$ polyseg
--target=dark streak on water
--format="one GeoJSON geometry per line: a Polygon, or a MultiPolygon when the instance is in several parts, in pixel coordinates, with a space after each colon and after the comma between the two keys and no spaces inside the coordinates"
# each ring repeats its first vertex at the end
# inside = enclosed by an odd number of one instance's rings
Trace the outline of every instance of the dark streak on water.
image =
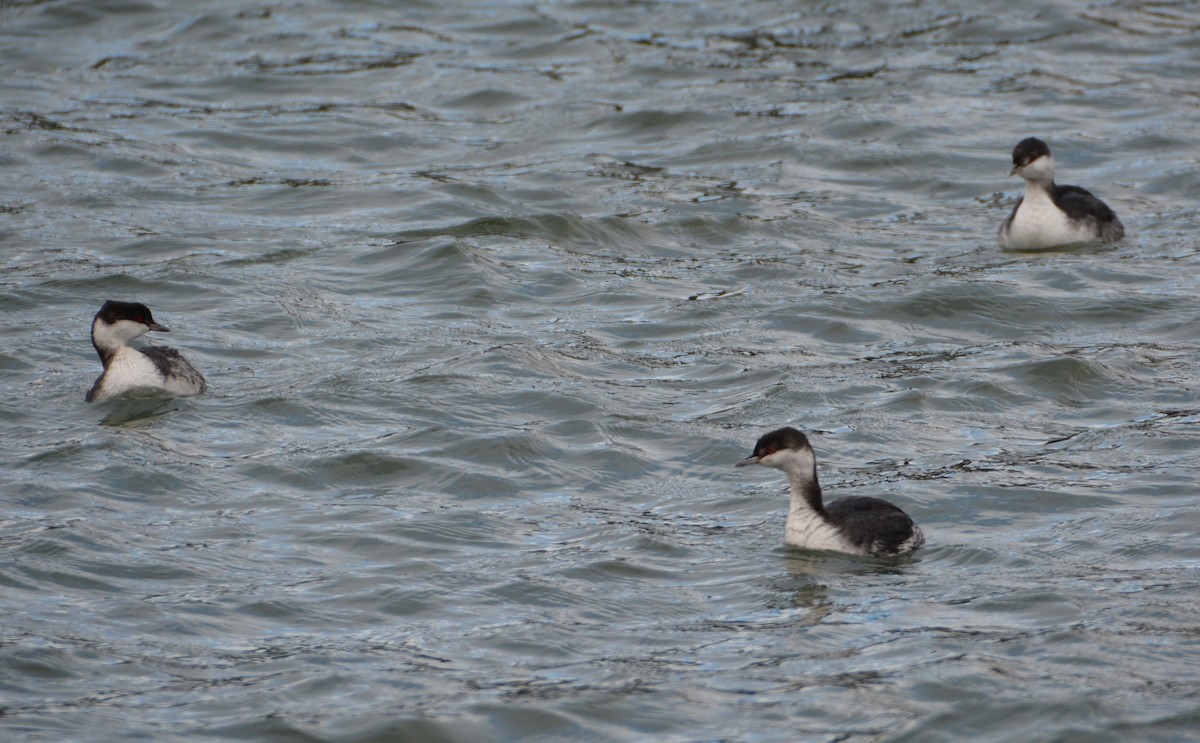
{"type": "Polygon", "coordinates": [[[1196,508],[1197,388],[1200,13],[1194,3],[737,3],[244,3],[213,2],[19,2],[0,5],[0,306],[5,317],[0,365],[0,736],[7,740],[831,740],[1179,741],[1200,729],[1200,508],[1196,508]],[[787,422],[813,431],[828,491],[887,496],[923,523],[930,546],[900,564],[785,551],[780,545],[785,499],[776,473],[731,470],[761,432],[787,422]],[[994,233],[1020,188],[1005,176],[1011,144],[1032,133],[1049,139],[1065,182],[1088,185],[1120,213],[1131,235],[1119,245],[1027,254],[1000,252],[994,233]],[[212,385],[204,398],[85,406],[81,398],[99,369],[85,329],[108,297],[146,301],[212,385]]]}

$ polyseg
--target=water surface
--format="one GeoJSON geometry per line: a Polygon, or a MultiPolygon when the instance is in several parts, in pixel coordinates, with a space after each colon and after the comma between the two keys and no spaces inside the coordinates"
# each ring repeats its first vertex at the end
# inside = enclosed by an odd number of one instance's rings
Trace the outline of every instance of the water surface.
{"type": "Polygon", "coordinates": [[[1200,12],[1193,3],[846,3],[808,8],[782,2],[210,3],[27,2],[2,6],[0,196],[0,458],[0,727],[6,740],[1180,741],[1200,727],[1200,510],[1196,506],[1198,293],[1200,12]],[[781,548],[786,498],[778,472],[731,469],[761,433],[787,423],[812,432],[827,495],[877,494],[901,505],[924,526],[929,545],[909,561],[874,561],[781,548]],[[1130,234],[1117,244],[1023,254],[1000,251],[994,233],[1021,189],[1007,174],[1012,144],[1030,134],[1048,139],[1064,182],[1088,186],[1119,212],[1130,234]],[[90,318],[106,298],[144,301],[173,332],[165,337],[208,375],[210,394],[192,399],[83,404],[100,364],[86,339],[90,318]]]}

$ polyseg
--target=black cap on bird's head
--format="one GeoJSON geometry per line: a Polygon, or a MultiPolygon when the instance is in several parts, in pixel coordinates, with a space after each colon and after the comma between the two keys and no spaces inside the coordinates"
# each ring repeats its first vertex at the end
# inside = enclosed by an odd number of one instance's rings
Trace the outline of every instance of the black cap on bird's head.
{"type": "Polygon", "coordinates": [[[735,463],[735,467],[760,463],[762,459],[783,450],[812,450],[806,435],[793,427],[784,427],[763,435],[757,442],[752,455],[735,463]]]}
{"type": "Polygon", "coordinates": [[[1015,175],[1019,170],[1041,157],[1050,155],[1050,151],[1045,142],[1035,137],[1029,137],[1022,140],[1014,147],[1012,155],[1013,167],[1009,175],[1015,175]]]}
{"type": "Polygon", "coordinates": [[[162,332],[170,332],[169,328],[155,322],[149,309],[143,303],[107,300],[97,313],[96,318],[110,325],[125,320],[131,321],[145,326],[151,330],[162,332]]]}

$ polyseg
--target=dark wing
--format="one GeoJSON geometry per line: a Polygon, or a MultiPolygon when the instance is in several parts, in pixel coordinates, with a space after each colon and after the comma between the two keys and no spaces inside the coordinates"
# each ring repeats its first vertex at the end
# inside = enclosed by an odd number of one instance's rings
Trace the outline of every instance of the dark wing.
{"type": "Polygon", "coordinates": [[[844,532],[851,542],[871,554],[880,555],[895,554],[904,543],[913,539],[916,528],[911,518],[900,508],[886,501],[874,497],[858,496],[849,496],[838,499],[827,506],[827,511],[833,521],[843,528],[844,532]]]}
{"type": "Polygon", "coordinates": [[[176,349],[162,346],[148,346],[138,350],[152,361],[161,375],[166,378],[172,375],[174,371],[181,363],[190,366],[176,349]]]}
{"type": "Polygon", "coordinates": [[[1082,187],[1067,185],[1055,187],[1051,195],[1054,203],[1070,215],[1083,215],[1083,219],[1096,224],[1104,240],[1115,240],[1124,236],[1124,228],[1118,217],[1107,204],[1082,187]]]}
{"type": "Polygon", "coordinates": [[[86,395],[84,400],[89,403],[93,402],[100,391],[104,377],[102,373],[95,381],[93,385],[86,395]]]}
{"type": "Polygon", "coordinates": [[[165,380],[173,377],[184,378],[197,384],[202,392],[206,390],[206,383],[202,376],[176,349],[163,346],[148,346],[138,350],[152,361],[165,380]]]}
{"type": "Polygon", "coordinates": [[[1108,221],[1115,218],[1114,212],[1102,201],[1096,197],[1089,191],[1081,187],[1069,185],[1057,186],[1052,194],[1053,202],[1069,214],[1083,214],[1090,218],[1102,221],[1108,221]]]}

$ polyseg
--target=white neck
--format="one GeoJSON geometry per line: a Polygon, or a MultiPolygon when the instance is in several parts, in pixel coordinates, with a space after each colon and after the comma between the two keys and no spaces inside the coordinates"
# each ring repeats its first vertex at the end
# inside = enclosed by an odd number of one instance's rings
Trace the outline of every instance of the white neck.
{"type": "Polygon", "coordinates": [[[807,454],[809,462],[806,466],[803,462],[789,462],[787,466],[783,468],[788,477],[790,487],[792,510],[805,509],[816,512],[815,504],[820,504],[820,488],[815,472],[815,464],[812,460],[812,454],[807,454]]]}
{"type": "Polygon", "coordinates": [[[123,320],[110,324],[95,318],[92,327],[91,335],[93,344],[102,357],[107,353],[112,353],[122,347],[127,346],[135,339],[145,334],[149,329],[146,325],[128,320],[123,320]]]}
{"type": "Polygon", "coordinates": [[[846,542],[844,537],[830,522],[821,502],[819,486],[813,469],[787,469],[791,491],[791,499],[785,527],[785,543],[807,549],[843,551],[855,551],[846,542]]]}
{"type": "Polygon", "coordinates": [[[1053,182],[1055,171],[1055,164],[1052,155],[1044,155],[1030,163],[1020,170],[1018,174],[1028,183],[1048,184],[1053,182]]]}
{"type": "Polygon", "coordinates": [[[815,457],[811,449],[791,450],[784,456],[775,455],[780,459],[772,464],[785,472],[788,477],[791,495],[788,518],[789,532],[794,521],[825,521],[825,516],[816,469],[815,457]]]}

